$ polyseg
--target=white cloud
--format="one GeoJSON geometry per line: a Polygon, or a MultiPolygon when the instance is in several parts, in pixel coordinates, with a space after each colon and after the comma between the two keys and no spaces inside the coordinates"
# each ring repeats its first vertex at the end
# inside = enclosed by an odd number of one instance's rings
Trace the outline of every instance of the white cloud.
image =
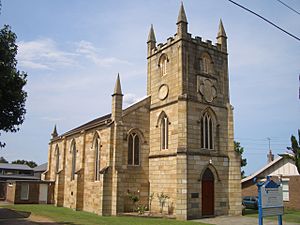
{"type": "Polygon", "coordinates": [[[130,64],[128,61],[122,60],[115,57],[104,57],[99,54],[99,49],[93,46],[94,45],[90,42],[83,40],[77,43],[76,42],[77,47],[76,52],[82,55],[86,58],[90,60],[94,63],[99,66],[110,66],[114,64],[120,63],[121,64],[130,64]]]}
{"type": "Polygon", "coordinates": [[[56,42],[49,38],[45,38],[27,42],[23,41],[18,43],[18,59],[20,66],[25,68],[36,69],[42,69],[53,70],[58,67],[65,66],[71,66],[76,65],[75,59],[76,54],[64,51],[59,49],[56,42]]]}
{"type": "Polygon", "coordinates": [[[20,66],[27,69],[52,70],[56,70],[65,67],[83,66],[85,60],[89,63],[95,64],[96,66],[103,67],[109,67],[116,64],[125,64],[130,65],[129,61],[122,60],[112,56],[105,57],[100,55],[100,50],[95,47],[93,43],[83,40],[79,42],[75,42],[70,50],[63,49],[59,46],[57,42],[49,38],[44,38],[26,42],[21,40],[18,44],[18,61],[20,66]]]}
{"type": "Polygon", "coordinates": [[[140,99],[142,98],[137,97],[135,94],[131,93],[126,93],[123,98],[124,107],[126,107],[136,102],[140,99]]]}

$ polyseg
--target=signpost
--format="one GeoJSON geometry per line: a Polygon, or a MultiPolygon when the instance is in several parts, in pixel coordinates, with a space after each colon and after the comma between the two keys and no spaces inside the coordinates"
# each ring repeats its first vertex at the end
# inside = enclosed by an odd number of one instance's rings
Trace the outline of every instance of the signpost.
{"type": "Polygon", "coordinates": [[[263,217],[278,215],[278,225],[282,225],[282,216],[284,213],[283,199],[282,188],[280,182],[279,184],[270,179],[270,176],[267,176],[267,181],[263,182],[256,182],[256,177],[254,180],[258,188],[258,201],[259,221],[259,225],[263,225],[263,217]]]}

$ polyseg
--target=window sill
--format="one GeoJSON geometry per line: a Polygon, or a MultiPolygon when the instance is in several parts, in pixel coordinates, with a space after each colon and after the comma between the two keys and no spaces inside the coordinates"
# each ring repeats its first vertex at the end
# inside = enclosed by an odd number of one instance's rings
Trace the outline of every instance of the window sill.
{"type": "Polygon", "coordinates": [[[142,165],[126,165],[129,167],[140,167],[142,165]]]}

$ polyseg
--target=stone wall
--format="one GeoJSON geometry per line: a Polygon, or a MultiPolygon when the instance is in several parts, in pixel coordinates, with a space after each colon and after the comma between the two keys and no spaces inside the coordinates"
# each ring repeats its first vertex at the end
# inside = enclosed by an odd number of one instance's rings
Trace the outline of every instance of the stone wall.
{"type": "Polygon", "coordinates": [[[152,202],[152,212],[160,212],[160,208],[159,201],[157,195],[163,193],[171,197],[167,201],[166,205],[165,205],[163,213],[168,214],[175,214],[176,210],[177,196],[177,173],[176,164],[177,166],[176,156],[167,156],[163,157],[151,157],[149,160],[149,167],[151,168],[149,172],[150,188],[150,194],[154,192],[154,198],[152,202]]]}

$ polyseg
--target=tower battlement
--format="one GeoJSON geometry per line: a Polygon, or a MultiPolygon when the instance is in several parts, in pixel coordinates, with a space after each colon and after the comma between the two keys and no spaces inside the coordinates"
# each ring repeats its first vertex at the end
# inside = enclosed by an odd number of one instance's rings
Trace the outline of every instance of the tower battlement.
{"type": "MultiPolygon", "coordinates": [[[[202,40],[202,37],[197,36],[193,37],[192,37],[190,33],[188,37],[184,40],[187,41],[197,45],[199,45],[206,48],[222,52],[221,44],[217,43],[214,43],[210,40],[202,40]]],[[[151,48],[151,52],[148,57],[149,57],[160,52],[174,44],[181,40],[181,38],[178,38],[176,34],[172,37],[168,37],[167,40],[167,42],[163,43],[158,43],[152,50],[151,48]]]]}
{"type": "Polygon", "coordinates": [[[221,52],[227,54],[227,38],[223,24],[220,19],[219,27],[216,39],[217,39],[217,42],[213,44],[214,43],[210,40],[203,41],[202,38],[198,36],[192,37],[192,34],[188,33],[188,24],[187,19],[183,5],[182,3],[181,5],[176,25],[177,25],[177,30],[176,34],[172,37],[167,38],[167,42],[163,43],[156,44],[156,40],[153,25],[151,25],[147,43],[148,45],[148,58],[158,53],[176,43],[180,41],[184,41],[201,46],[209,50],[209,49],[221,52]]]}

